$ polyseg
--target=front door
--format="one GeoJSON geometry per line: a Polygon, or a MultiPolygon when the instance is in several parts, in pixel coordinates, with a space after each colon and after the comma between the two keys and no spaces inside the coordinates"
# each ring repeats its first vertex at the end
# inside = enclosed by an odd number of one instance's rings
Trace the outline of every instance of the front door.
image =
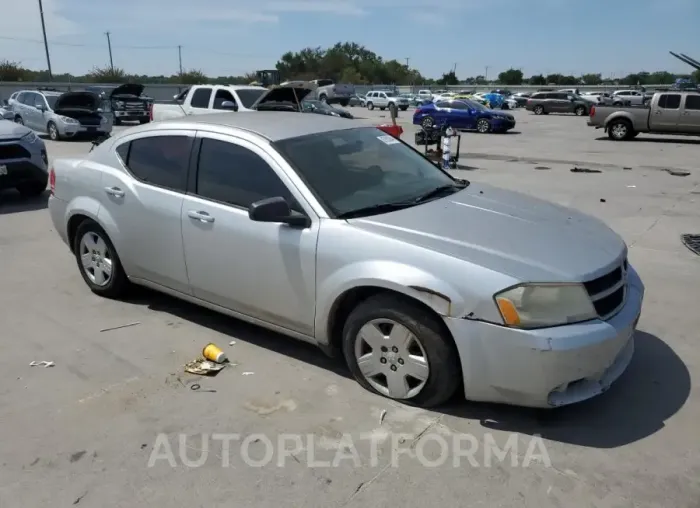
{"type": "Polygon", "coordinates": [[[303,229],[282,224],[254,222],[248,218],[248,208],[251,203],[265,198],[283,196],[297,212],[312,216],[299,205],[300,200],[283,181],[285,177],[278,164],[261,148],[246,140],[223,135],[199,133],[202,137],[196,176],[192,183],[182,209],[182,231],[189,278],[193,293],[198,298],[264,321],[304,334],[313,335],[315,307],[315,257],[319,223],[314,219],[311,227],[303,229]]]}
{"type": "Polygon", "coordinates": [[[450,124],[455,128],[469,130],[476,128],[476,111],[472,110],[466,103],[457,100],[450,103],[451,113],[451,120],[450,124]]]}
{"type": "Polygon", "coordinates": [[[181,224],[181,212],[186,184],[188,166],[195,135],[194,131],[176,130],[154,131],[154,135],[131,140],[127,139],[116,147],[114,157],[127,168],[129,173],[103,164],[103,174],[99,191],[101,205],[98,216],[107,229],[129,276],[146,280],[183,293],[190,293],[183,250],[181,224]]]}

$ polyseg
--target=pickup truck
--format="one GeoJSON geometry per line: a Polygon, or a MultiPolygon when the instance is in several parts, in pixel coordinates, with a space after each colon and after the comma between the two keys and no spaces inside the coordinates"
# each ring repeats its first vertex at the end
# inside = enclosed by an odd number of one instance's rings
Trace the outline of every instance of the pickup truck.
{"type": "Polygon", "coordinates": [[[604,128],[610,139],[620,141],[632,139],[639,133],[682,135],[695,135],[700,136],[700,93],[694,92],[668,91],[670,92],[655,93],[646,106],[617,107],[596,105],[591,108],[587,124],[598,129],[604,128]]]}
{"type": "Polygon", "coordinates": [[[336,84],[333,80],[327,79],[317,79],[309,82],[303,81],[289,81],[282,83],[282,86],[298,86],[303,83],[311,83],[317,86],[313,96],[309,96],[308,99],[313,100],[318,100],[330,104],[339,104],[343,107],[347,107],[351,99],[356,93],[354,85],[350,84],[336,84]]]}
{"type": "Polygon", "coordinates": [[[253,105],[268,89],[256,86],[220,85],[195,85],[183,91],[172,100],[154,101],[150,110],[150,121],[158,121],[192,115],[221,112],[240,111],[250,110],[253,105]]]}

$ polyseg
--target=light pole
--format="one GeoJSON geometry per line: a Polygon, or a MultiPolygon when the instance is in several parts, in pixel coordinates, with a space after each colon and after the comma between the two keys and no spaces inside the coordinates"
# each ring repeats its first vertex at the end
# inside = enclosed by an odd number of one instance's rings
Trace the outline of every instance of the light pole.
{"type": "Polygon", "coordinates": [[[42,0],[38,0],[43,36],[44,43],[48,68],[49,78],[50,82],[52,79],[52,73],[50,57],[45,25],[42,0]]]}

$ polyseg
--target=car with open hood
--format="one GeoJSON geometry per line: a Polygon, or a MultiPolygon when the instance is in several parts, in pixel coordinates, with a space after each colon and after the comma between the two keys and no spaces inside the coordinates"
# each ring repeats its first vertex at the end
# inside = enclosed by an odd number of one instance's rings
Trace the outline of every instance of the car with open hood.
{"type": "Polygon", "coordinates": [[[147,123],[149,121],[149,106],[153,99],[143,95],[144,85],[135,83],[129,83],[120,85],[97,85],[86,87],[85,91],[93,92],[109,102],[114,119],[114,124],[119,125],[124,121],[137,121],[140,123],[147,123]]]}
{"type": "Polygon", "coordinates": [[[48,134],[49,138],[54,141],[67,138],[72,138],[78,135],[87,135],[97,137],[107,135],[112,131],[113,124],[111,115],[109,111],[109,103],[93,92],[65,92],[33,90],[24,90],[19,93],[13,103],[14,122],[23,124],[37,132],[48,134]]]}
{"type": "MultiPolygon", "coordinates": [[[[256,113],[198,115],[130,128],[106,140],[86,155],[53,161],[48,209],[56,232],[75,258],[77,271],[91,292],[110,299],[126,295],[131,284],[141,285],[318,346],[331,355],[343,358],[359,384],[377,395],[422,407],[439,406],[459,391],[465,399],[549,408],[580,402],[607,391],[633,361],[635,330],[642,308],[644,285],[627,257],[628,249],[622,238],[601,221],[580,212],[522,194],[453,177],[405,143],[369,125],[329,116],[260,110],[256,113]]],[[[347,400],[358,398],[348,387],[347,400]]]]}
{"type": "Polygon", "coordinates": [[[46,190],[48,179],[48,156],[44,141],[38,137],[34,131],[27,127],[10,121],[0,120],[0,190],[15,188],[24,196],[30,197],[39,195],[46,190]]]}

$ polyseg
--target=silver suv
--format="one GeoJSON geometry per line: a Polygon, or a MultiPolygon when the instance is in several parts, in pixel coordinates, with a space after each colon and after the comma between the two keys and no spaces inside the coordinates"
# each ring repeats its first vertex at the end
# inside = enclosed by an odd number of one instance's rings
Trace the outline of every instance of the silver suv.
{"type": "Polygon", "coordinates": [[[78,134],[94,134],[95,136],[109,134],[112,130],[112,117],[109,113],[109,104],[92,93],[84,92],[34,91],[26,90],[13,95],[9,103],[14,113],[14,122],[25,125],[35,131],[48,134],[50,139],[55,141],[64,138],[71,138],[78,134]]]}
{"type": "Polygon", "coordinates": [[[407,110],[409,106],[409,100],[405,97],[401,97],[398,93],[390,91],[370,91],[366,96],[366,106],[369,110],[373,110],[377,106],[381,111],[393,105],[403,111],[407,110]]]}

